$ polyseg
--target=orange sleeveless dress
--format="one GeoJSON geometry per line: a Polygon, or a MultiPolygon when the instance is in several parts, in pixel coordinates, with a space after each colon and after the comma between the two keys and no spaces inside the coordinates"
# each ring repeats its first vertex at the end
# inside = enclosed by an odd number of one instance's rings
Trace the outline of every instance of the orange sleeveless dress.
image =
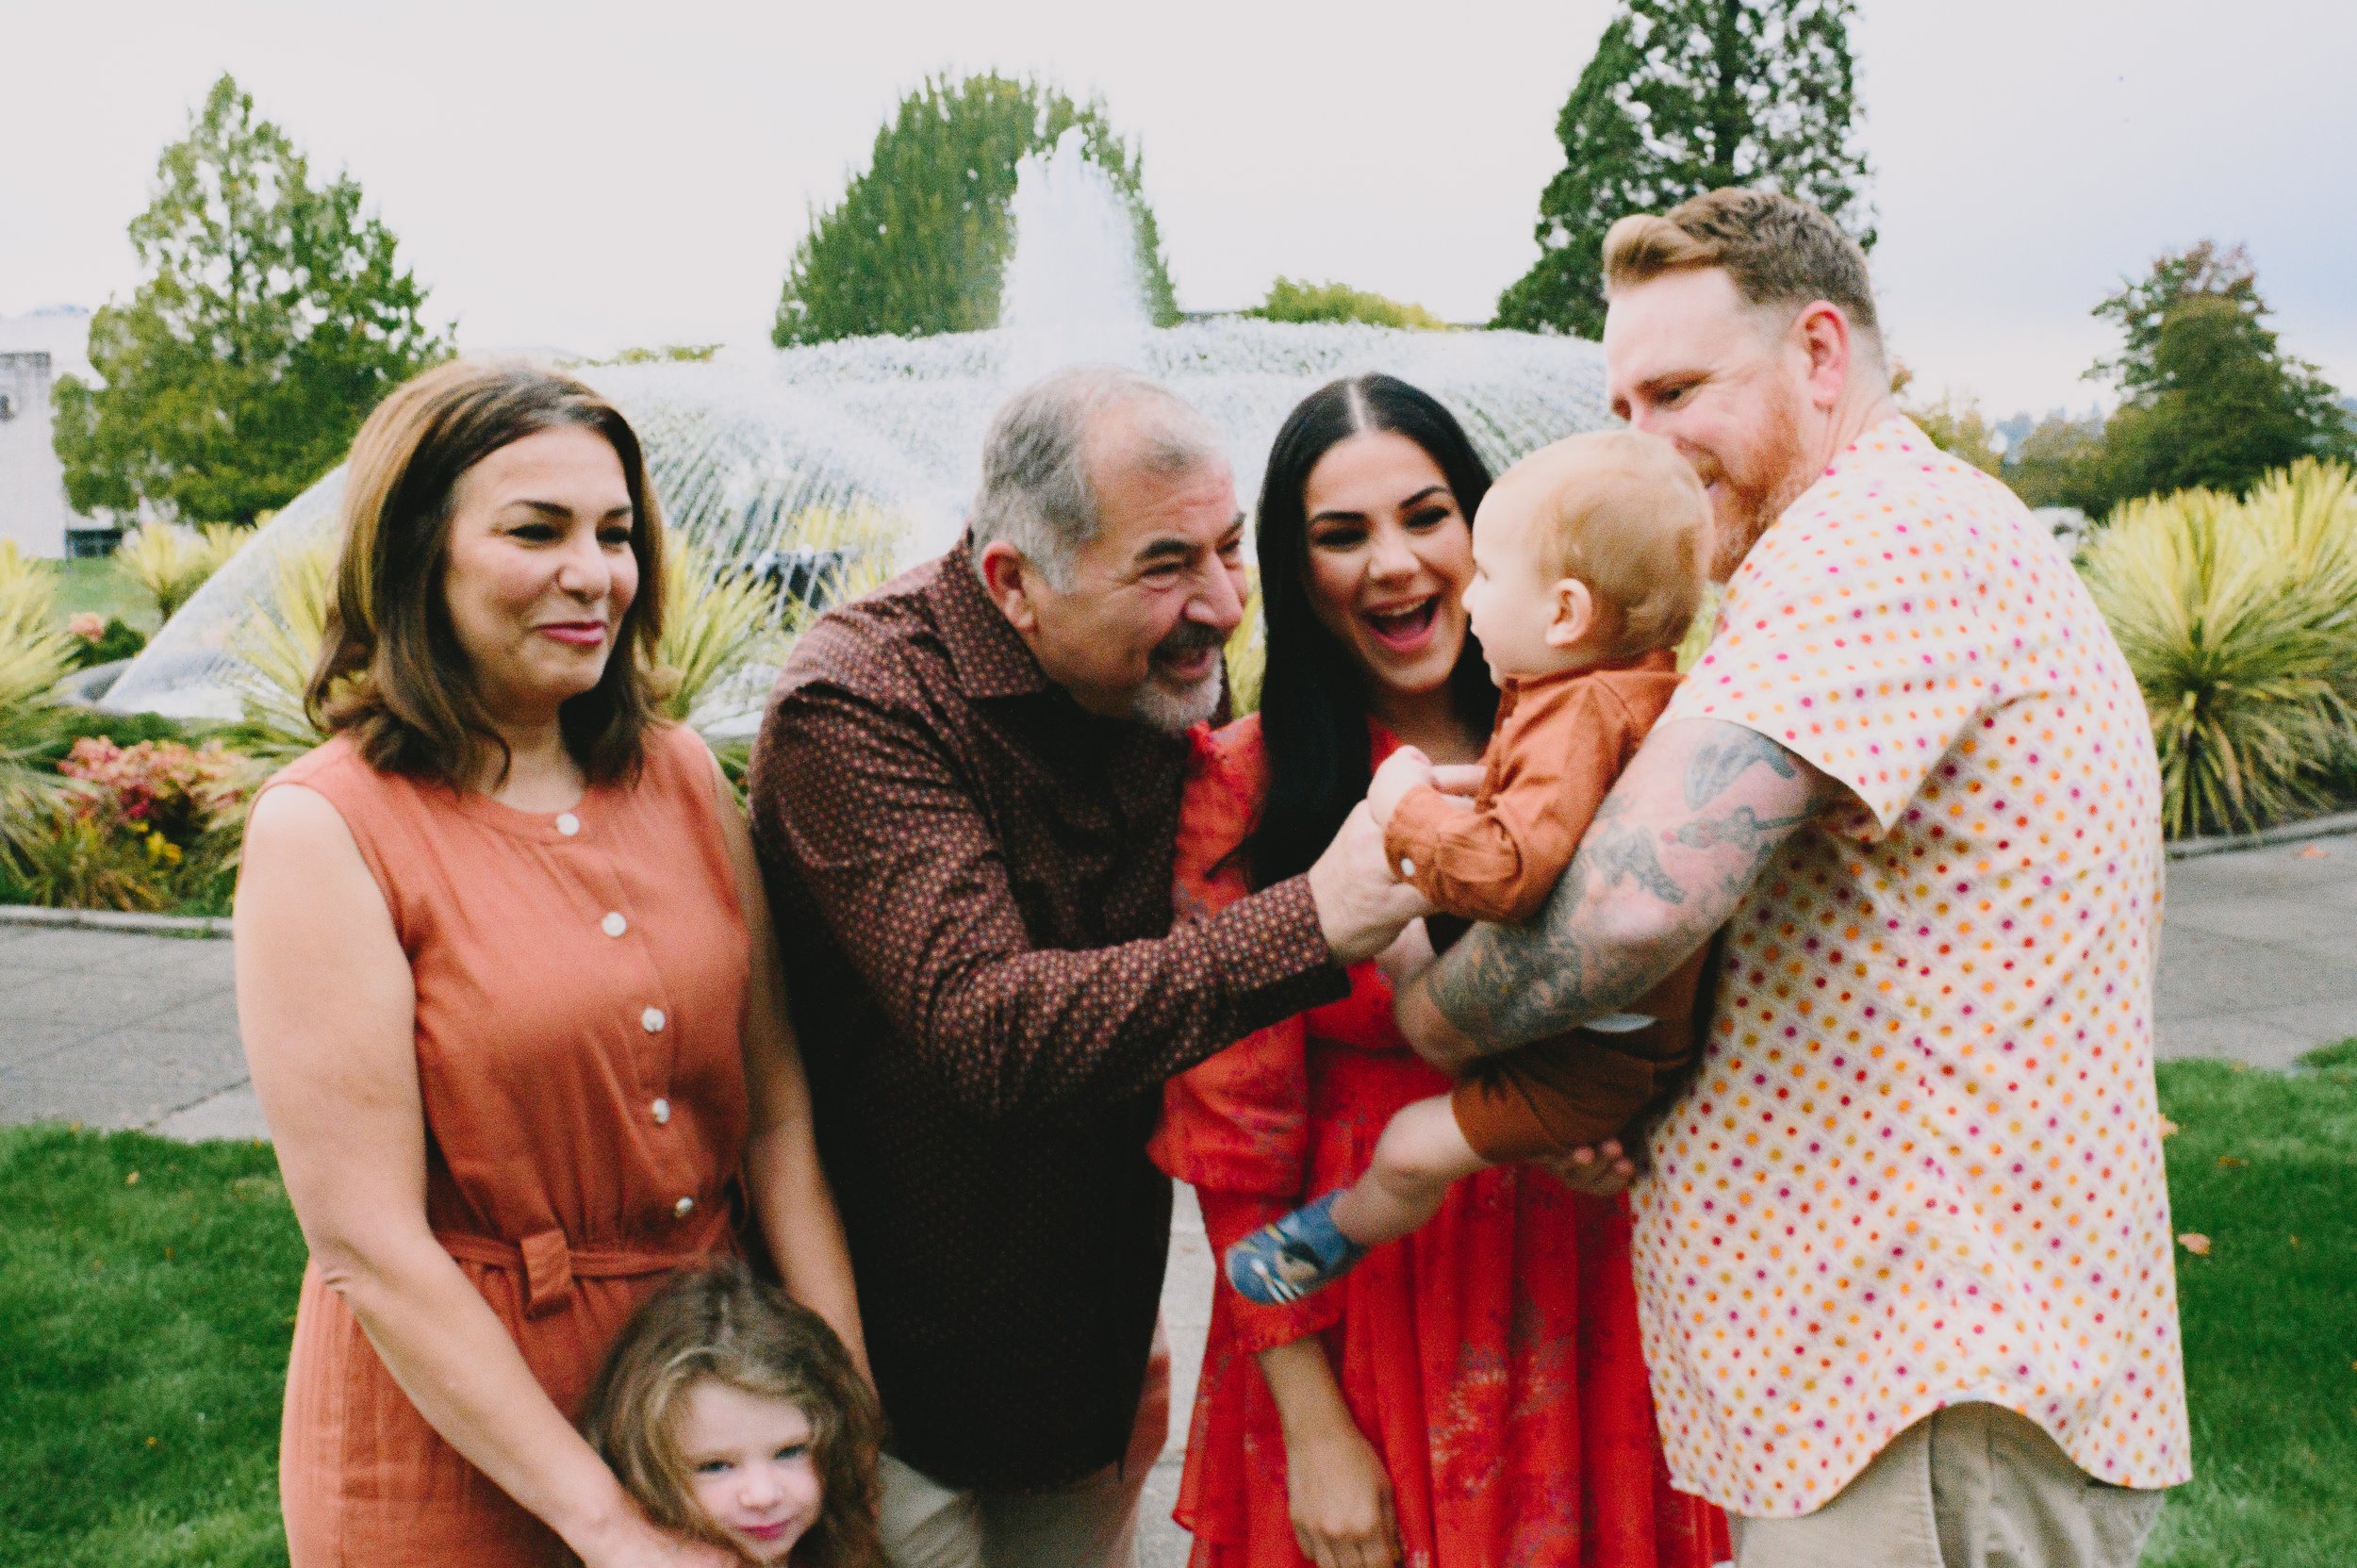
{"type": "MultiPolygon", "coordinates": [[[[739,1048],[750,950],[719,821],[712,762],[694,733],[667,726],[649,734],[644,768],[634,781],[593,787],[569,813],[525,813],[489,799],[375,771],[339,738],[297,760],[271,782],[312,788],[340,812],[384,896],[416,982],[416,1050],[427,1133],[427,1216],[432,1229],[510,1331],[540,1384],[569,1420],[622,1323],[675,1266],[733,1247],[748,1114],[739,1048]]],[[[416,1411],[315,1264],[305,1273],[288,1371],[282,1434],[281,1494],[292,1568],[502,1568],[570,1562],[556,1537],[453,1450],[416,1411]]],[[[334,1049],[336,1019],[320,1018],[314,1046],[334,1049]]]]}

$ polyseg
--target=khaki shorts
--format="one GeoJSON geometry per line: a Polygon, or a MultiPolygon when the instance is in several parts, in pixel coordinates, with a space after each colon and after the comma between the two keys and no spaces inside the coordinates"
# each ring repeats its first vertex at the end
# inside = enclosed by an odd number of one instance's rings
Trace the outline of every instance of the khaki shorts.
{"type": "Polygon", "coordinates": [[[882,1460],[881,1533],[889,1568],[1136,1568],[1140,1495],[1169,1434],[1170,1359],[1167,1341],[1159,1323],[1129,1453],[1123,1461],[1068,1486],[1035,1494],[946,1487],[887,1454],[882,1460]]]}
{"type": "Polygon", "coordinates": [[[2024,1416],[1991,1403],[1970,1403],[1942,1410],[1905,1429],[1829,1503],[1814,1513],[1788,1520],[1731,1517],[1736,1568],[2133,1568],[2163,1503],[2161,1492],[2114,1487],[2081,1471],[2044,1429],[2024,1416]]]}

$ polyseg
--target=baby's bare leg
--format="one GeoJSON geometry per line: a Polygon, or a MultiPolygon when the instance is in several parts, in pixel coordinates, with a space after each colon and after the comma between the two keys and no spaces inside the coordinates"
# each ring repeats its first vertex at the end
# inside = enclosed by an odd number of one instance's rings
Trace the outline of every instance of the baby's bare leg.
{"type": "Polygon", "coordinates": [[[1449,1097],[1442,1096],[1413,1102],[1393,1115],[1380,1138],[1368,1171],[1335,1201],[1332,1222],[1348,1239],[1363,1247],[1405,1237],[1433,1218],[1453,1181],[1488,1168],[1491,1163],[1475,1151],[1460,1130],[1449,1097]]]}

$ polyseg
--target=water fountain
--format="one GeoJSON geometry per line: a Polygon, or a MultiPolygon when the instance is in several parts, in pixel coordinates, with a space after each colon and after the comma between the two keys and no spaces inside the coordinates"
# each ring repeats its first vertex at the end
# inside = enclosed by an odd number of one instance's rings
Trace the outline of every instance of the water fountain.
{"type": "MultiPolygon", "coordinates": [[[[888,520],[884,527],[855,531],[903,565],[938,553],[953,539],[978,470],[981,437],[989,414],[1010,389],[1059,365],[1083,361],[1121,362],[1163,380],[1202,409],[1224,434],[1241,495],[1250,504],[1277,423],[1306,393],[1336,376],[1384,370],[1427,389],[1456,411],[1487,460],[1499,466],[1549,440],[1607,422],[1600,350],[1580,340],[1487,331],[1421,332],[1212,318],[1158,330],[1147,323],[1127,206],[1071,134],[1050,153],[1025,159],[1010,213],[1016,229],[997,330],[914,339],[869,338],[792,349],[724,350],[709,362],[578,367],[575,371],[622,406],[640,431],[668,520],[725,565],[809,558],[811,540],[839,541],[845,517],[888,520]]],[[[343,471],[336,470],[290,503],[177,614],[106,695],[106,708],[198,718],[236,718],[234,637],[278,584],[285,563],[326,539],[336,526],[343,471]]]]}

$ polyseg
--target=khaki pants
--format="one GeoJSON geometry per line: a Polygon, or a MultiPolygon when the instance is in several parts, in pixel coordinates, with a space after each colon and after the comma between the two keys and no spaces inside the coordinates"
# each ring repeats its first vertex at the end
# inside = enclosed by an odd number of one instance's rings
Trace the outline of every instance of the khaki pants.
{"type": "Polygon", "coordinates": [[[1788,1519],[1730,1518],[1737,1568],[2133,1568],[2161,1508],[2162,1493],[2115,1487],[2083,1473],[2036,1422],[1994,1404],[1971,1403],[1942,1410],[1908,1428],[1834,1499],[1813,1514],[1788,1519]]]}
{"type": "Polygon", "coordinates": [[[888,1455],[882,1461],[881,1530],[889,1568],[1136,1568],[1140,1494],[1168,1436],[1171,1358],[1159,1324],[1129,1453],[1122,1461],[1063,1488],[1035,1494],[946,1487],[888,1455]]]}

